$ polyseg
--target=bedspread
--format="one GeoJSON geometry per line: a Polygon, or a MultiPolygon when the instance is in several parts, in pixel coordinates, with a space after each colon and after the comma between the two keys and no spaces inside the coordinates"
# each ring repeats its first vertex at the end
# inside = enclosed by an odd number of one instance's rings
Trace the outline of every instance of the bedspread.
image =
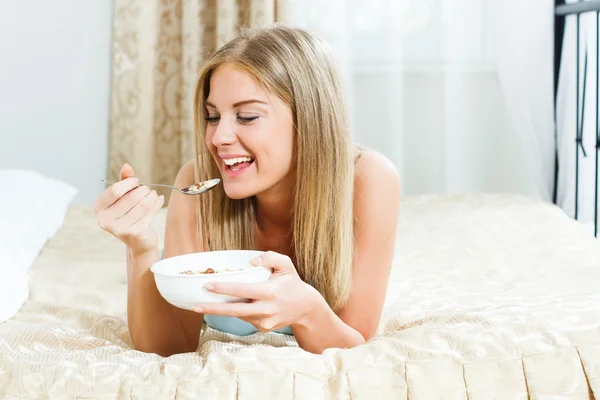
{"type": "MultiPolygon", "coordinates": [[[[319,356],[301,350],[292,337],[271,333],[237,337],[204,327],[198,351],[165,358],[133,350],[126,323],[126,273],[123,244],[96,227],[94,214],[89,207],[72,206],[62,229],[46,246],[31,269],[30,299],[13,319],[0,325],[0,398],[186,399],[190,398],[259,399],[514,399],[525,398],[586,399],[600,396],[600,243],[578,223],[569,219],[557,207],[524,196],[495,194],[414,196],[403,199],[394,260],[379,334],[366,344],[352,349],[329,349],[319,356]]],[[[163,212],[155,222],[158,232],[164,234],[163,212]]]]}

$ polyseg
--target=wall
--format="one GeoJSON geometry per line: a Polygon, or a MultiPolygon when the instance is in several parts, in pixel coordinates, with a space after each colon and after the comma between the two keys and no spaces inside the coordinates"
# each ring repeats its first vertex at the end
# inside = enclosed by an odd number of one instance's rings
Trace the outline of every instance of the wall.
{"type": "Polygon", "coordinates": [[[105,178],[107,166],[110,76],[112,1],[48,0],[7,1],[0,4],[0,162],[0,168],[27,168],[64,181],[78,188],[77,203],[91,204],[105,186],[99,180],[105,178]]]}

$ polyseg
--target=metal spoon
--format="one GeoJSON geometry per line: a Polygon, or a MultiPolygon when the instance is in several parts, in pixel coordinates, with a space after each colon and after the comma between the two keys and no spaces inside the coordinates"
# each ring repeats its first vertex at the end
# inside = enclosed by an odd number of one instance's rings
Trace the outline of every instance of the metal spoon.
{"type": "MultiPolygon", "coordinates": [[[[160,184],[155,184],[139,183],[139,185],[154,186],[167,187],[175,190],[183,194],[190,195],[195,195],[203,193],[209,191],[222,181],[218,178],[207,180],[207,181],[196,183],[190,186],[182,188],[181,189],[170,185],[160,184]]],[[[101,181],[109,184],[113,184],[117,182],[115,182],[104,180],[101,181]]]]}

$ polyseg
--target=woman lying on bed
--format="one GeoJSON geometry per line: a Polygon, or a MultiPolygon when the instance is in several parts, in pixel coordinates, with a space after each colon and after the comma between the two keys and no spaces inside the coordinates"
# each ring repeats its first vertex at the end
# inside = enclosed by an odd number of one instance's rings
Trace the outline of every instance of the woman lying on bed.
{"type": "Polygon", "coordinates": [[[207,290],[254,299],[249,303],[225,304],[199,304],[194,312],[176,308],[165,301],[158,292],[150,268],[159,258],[157,235],[149,225],[165,201],[146,186],[139,186],[130,165],[121,169],[121,181],[112,185],[99,198],[95,207],[101,228],[113,234],[127,246],[128,282],[128,323],[133,342],[137,350],[167,355],[197,350],[203,319],[211,327],[239,335],[275,331],[294,335],[299,345],[309,352],[320,353],[329,348],[350,348],[364,343],[375,335],[381,314],[394,250],[399,203],[399,177],[393,165],[383,156],[371,151],[360,151],[352,145],[340,82],[326,45],[304,31],[274,26],[231,41],[213,55],[200,73],[195,96],[197,163],[191,161],[180,170],[174,184],[182,188],[201,180],[222,177],[222,185],[200,196],[185,196],[173,191],[168,208],[164,257],[217,249],[255,249],[269,251],[256,263],[274,268],[273,276],[265,284],[216,284],[207,290]]]}

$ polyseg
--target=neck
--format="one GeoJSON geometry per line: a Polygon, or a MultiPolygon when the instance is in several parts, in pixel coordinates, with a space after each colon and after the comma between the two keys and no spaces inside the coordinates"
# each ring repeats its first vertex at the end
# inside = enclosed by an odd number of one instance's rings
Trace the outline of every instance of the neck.
{"type": "Polygon", "coordinates": [[[262,231],[285,230],[289,230],[292,218],[293,196],[285,198],[281,195],[276,196],[274,195],[266,193],[256,197],[256,215],[258,227],[262,231]]]}
{"type": "Polygon", "coordinates": [[[294,186],[289,184],[284,184],[283,182],[265,192],[256,195],[256,216],[258,228],[263,232],[282,231],[290,231],[292,220],[292,214],[294,202],[294,186]]]}

